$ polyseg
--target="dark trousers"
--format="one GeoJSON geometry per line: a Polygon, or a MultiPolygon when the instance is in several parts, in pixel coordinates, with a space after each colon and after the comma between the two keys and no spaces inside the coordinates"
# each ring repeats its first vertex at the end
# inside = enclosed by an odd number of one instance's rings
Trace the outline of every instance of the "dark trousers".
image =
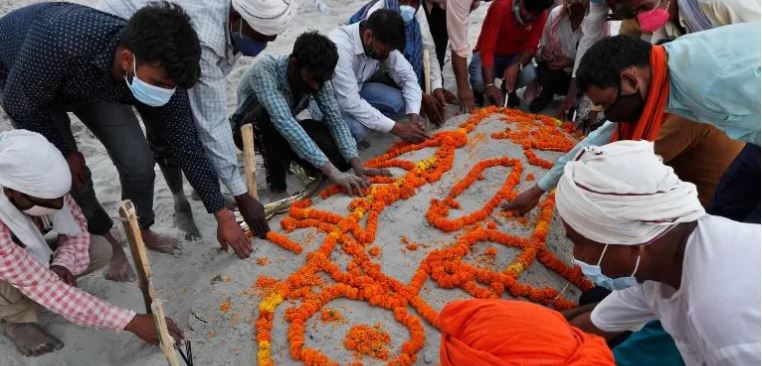
{"type": "MultiPolygon", "coordinates": [[[[255,121],[255,143],[263,158],[267,175],[267,182],[271,189],[281,191],[286,188],[286,174],[292,161],[298,164],[310,174],[315,175],[319,174],[319,168],[313,166],[305,160],[300,158],[294,151],[288,141],[280,134],[272,123],[269,115],[264,108],[257,107],[234,125],[234,139],[239,148],[242,148],[240,132],[240,127],[244,124],[255,121]]],[[[320,121],[309,119],[299,121],[301,126],[309,136],[323,152],[334,166],[341,171],[346,171],[351,168],[350,164],[344,159],[335,143],[328,127],[320,121]]]]}
{"type": "Polygon", "coordinates": [[[542,93],[546,93],[546,90],[550,98],[555,94],[565,95],[568,89],[571,78],[571,74],[562,69],[560,70],[553,70],[549,68],[547,62],[541,62],[538,66],[537,76],[538,82],[542,88],[542,93]]]}
{"type": "Polygon", "coordinates": [[[435,4],[429,12],[425,5],[421,5],[421,7],[425,12],[429,26],[435,45],[437,57],[440,67],[444,67],[444,61],[447,49],[447,45],[449,40],[449,36],[447,32],[446,19],[446,11],[435,4]]]}
{"type": "MultiPolygon", "coordinates": [[[[128,105],[113,103],[100,103],[95,105],[78,108],[73,112],[103,145],[116,168],[119,175],[123,199],[130,199],[135,204],[141,228],[148,228],[154,223],[153,198],[155,173],[154,172],[154,156],[132,108],[128,105]]],[[[89,169],[87,173],[88,177],[85,187],[79,191],[72,189],[72,195],[80,206],[87,220],[90,233],[100,235],[107,233],[113,225],[113,221],[98,201],[89,169]]],[[[73,146],[76,146],[67,113],[63,109],[51,113],[51,118],[58,126],[64,136],[69,139],[73,146]]],[[[156,124],[145,122],[148,137],[162,134],[152,129],[156,124]]]]}
{"type": "Polygon", "coordinates": [[[720,179],[712,202],[707,211],[711,214],[725,217],[739,222],[760,223],[760,146],[748,142],[720,179]]]}

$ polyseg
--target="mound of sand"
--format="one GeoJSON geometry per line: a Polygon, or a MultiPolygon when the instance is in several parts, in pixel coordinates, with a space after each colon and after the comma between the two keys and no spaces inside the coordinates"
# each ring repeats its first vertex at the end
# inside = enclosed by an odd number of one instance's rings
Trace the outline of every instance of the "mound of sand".
{"type": "Polygon", "coordinates": [[[436,328],[438,311],[449,301],[470,297],[489,298],[517,298],[541,303],[560,309],[573,307],[579,288],[589,286],[578,271],[563,264],[570,262],[569,245],[559,237],[559,223],[553,219],[553,200],[551,195],[525,218],[514,218],[501,212],[497,206],[532,184],[533,176],[541,176],[550,160],[573,145],[574,140],[558,129],[552,119],[493,109],[453,119],[430,141],[416,145],[395,144],[388,152],[369,161],[368,166],[389,168],[394,176],[378,179],[366,196],[353,199],[330,186],[314,199],[299,202],[280,220],[281,228],[269,236],[270,243],[260,243],[255,259],[233,263],[209,284],[203,283],[205,295],[192,305],[190,323],[200,359],[215,364],[227,363],[292,364],[302,361],[375,364],[429,364],[438,362],[439,333],[436,328]],[[365,326],[364,341],[353,340],[351,329],[365,326]],[[382,334],[379,345],[372,342],[373,332],[382,334]],[[218,357],[206,358],[207,349],[218,357]]]}

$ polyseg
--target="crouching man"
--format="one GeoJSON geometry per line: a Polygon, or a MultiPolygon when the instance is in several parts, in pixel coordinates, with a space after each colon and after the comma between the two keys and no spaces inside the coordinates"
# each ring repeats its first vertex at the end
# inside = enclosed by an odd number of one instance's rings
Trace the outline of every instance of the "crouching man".
{"type": "MultiPolygon", "coordinates": [[[[24,356],[39,356],[64,347],[62,342],[46,332],[37,323],[37,303],[78,325],[115,330],[128,330],[149,343],[158,344],[158,338],[152,317],[112,305],[76,288],[76,279],[94,271],[105,265],[111,257],[110,245],[104,239],[91,242],[85,218],[76,202],[68,193],[71,188],[72,177],[67,163],[60,151],[40,134],[24,130],[0,133],[0,317],[5,323],[5,333],[24,356]],[[50,246],[43,237],[47,231],[57,234],[57,240],[50,246]]],[[[170,332],[178,341],[183,334],[173,322],[168,321],[170,332]]]]}
{"type": "Polygon", "coordinates": [[[257,63],[244,75],[238,90],[238,108],[232,119],[236,141],[240,144],[240,126],[254,122],[258,147],[262,152],[267,173],[267,182],[271,192],[278,193],[286,191],[286,174],[291,161],[298,163],[310,173],[323,173],[328,179],[344,188],[347,193],[358,194],[368,187],[367,176],[387,174],[385,170],[367,169],[363,168],[357,152],[356,143],[347,124],[341,115],[331,82],[338,59],[337,48],[332,41],[316,32],[310,32],[300,35],[296,40],[292,54],[287,56],[267,56],[257,63]],[[308,107],[310,98],[314,99],[323,116],[322,121],[311,119],[297,120],[295,116],[308,107]],[[354,173],[344,173],[351,168],[354,173]]]}

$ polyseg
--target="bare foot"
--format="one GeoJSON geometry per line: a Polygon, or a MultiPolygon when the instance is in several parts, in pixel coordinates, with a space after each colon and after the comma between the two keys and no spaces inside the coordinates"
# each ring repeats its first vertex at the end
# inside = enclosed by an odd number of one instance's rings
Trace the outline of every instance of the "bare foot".
{"type": "Polygon", "coordinates": [[[176,227],[185,233],[185,239],[188,241],[193,241],[198,240],[202,237],[194,221],[192,210],[189,202],[184,197],[180,200],[176,200],[175,207],[175,223],[176,227]]]}
{"type": "Polygon", "coordinates": [[[154,232],[149,229],[141,230],[142,239],[143,237],[144,242],[149,249],[163,253],[176,254],[180,251],[179,244],[178,240],[167,235],[159,234],[154,232]]]}
{"type": "Polygon", "coordinates": [[[132,282],[136,280],[136,276],[127,258],[121,245],[110,232],[104,236],[111,245],[112,247],[112,256],[104,273],[104,277],[108,280],[119,282],[132,282]]]}
{"type": "Polygon", "coordinates": [[[19,352],[26,357],[35,357],[61,349],[64,345],[61,341],[45,332],[37,323],[6,323],[5,328],[5,333],[16,346],[19,352]]]}

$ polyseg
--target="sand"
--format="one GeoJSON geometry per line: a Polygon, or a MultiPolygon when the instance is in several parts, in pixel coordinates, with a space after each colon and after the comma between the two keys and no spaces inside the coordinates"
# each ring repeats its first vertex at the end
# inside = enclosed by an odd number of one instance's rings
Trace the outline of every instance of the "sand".
{"type": "MultiPolygon", "coordinates": [[[[216,223],[199,202],[193,202],[196,220],[203,236],[201,241],[183,243],[182,255],[176,256],[150,252],[155,284],[166,301],[166,312],[177,321],[193,344],[196,365],[249,365],[257,363],[257,349],[253,327],[262,293],[251,293],[251,287],[258,277],[265,276],[283,280],[304,264],[308,252],[316,250],[325,235],[308,228],[287,235],[305,248],[299,256],[266,241],[254,240],[255,251],[248,260],[240,260],[231,253],[221,253],[215,238],[216,223]],[[230,303],[230,309],[224,312],[219,309],[222,303],[230,303]],[[267,258],[267,265],[257,264],[257,258],[267,258]]],[[[428,252],[451,244],[461,232],[446,234],[429,226],[425,218],[430,199],[444,196],[454,183],[462,178],[476,161],[502,156],[517,158],[524,162],[524,178],[529,171],[539,178],[544,170],[526,163],[521,148],[505,140],[497,141],[488,138],[491,133],[505,129],[505,124],[494,118],[472,132],[487,137],[467,149],[458,150],[453,168],[435,183],[421,187],[413,198],[394,203],[382,213],[377,238],[372,245],[382,247],[382,254],[373,259],[386,274],[406,284],[428,252]],[[406,249],[400,240],[404,234],[410,241],[425,244],[414,251],[406,249]]],[[[33,360],[20,357],[7,339],[0,335],[0,365],[163,365],[165,360],[157,348],[144,344],[129,333],[120,334],[75,326],[56,315],[43,310],[40,321],[49,332],[64,341],[66,347],[54,353],[33,360]]],[[[410,337],[407,330],[394,320],[389,311],[355,301],[340,299],[328,304],[345,318],[344,322],[324,324],[314,317],[307,323],[306,343],[341,363],[358,360],[366,364],[382,364],[379,360],[367,357],[358,359],[342,345],[346,330],[353,324],[381,324],[391,336],[390,353],[393,357],[399,354],[401,343],[410,337]]],[[[364,1],[354,0],[324,1],[331,9],[326,13],[318,13],[310,0],[300,3],[299,14],[294,24],[264,52],[277,54],[289,52],[295,38],[303,31],[313,29],[326,33],[347,19],[364,1]]],[[[121,193],[117,173],[102,146],[80,122],[73,117],[75,136],[93,174],[97,194],[105,208],[115,216],[121,193]]],[[[79,287],[99,297],[124,307],[143,312],[143,300],[135,283],[122,284],[106,281],[99,272],[80,279],[79,287]]],[[[485,180],[477,182],[459,198],[463,213],[477,208],[496,191],[506,177],[507,169],[495,168],[485,172],[485,180]]],[[[182,236],[173,226],[173,207],[171,195],[157,167],[155,195],[156,231],[182,236]]],[[[294,304],[287,301],[277,308],[272,336],[272,358],[279,365],[301,364],[290,357],[286,336],[287,323],[283,321],[283,313],[294,304]]],[[[469,296],[461,289],[444,290],[428,279],[420,293],[436,311],[448,301],[469,296]]],[[[560,290],[567,282],[535,262],[523,275],[522,281],[537,286],[546,286],[560,290]]],[[[426,365],[438,363],[439,332],[423,320],[426,340],[423,349],[418,352],[416,364],[426,365]]],[[[566,263],[571,261],[570,248],[556,218],[546,243],[566,263]]],[[[317,208],[345,215],[351,198],[338,195],[326,200],[315,199],[317,208]]],[[[372,135],[370,148],[361,152],[361,157],[367,159],[385,151],[395,139],[388,136],[372,135]]],[[[530,230],[493,215],[500,229],[518,236],[528,236],[530,230]]],[[[232,97],[241,74],[256,60],[246,59],[240,61],[228,79],[232,97]]],[[[492,266],[498,270],[505,267],[519,251],[499,247],[498,255],[492,266]]],[[[484,5],[471,16],[471,38],[478,36],[478,24],[487,9],[484,5]]],[[[0,13],[34,2],[25,0],[0,0],[0,13]]],[[[480,244],[465,260],[477,263],[485,246],[480,244]]],[[[465,116],[453,116],[442,130],[451,130],[464,120],[465,116]]],[[[289,193],[297,192],[303,186],[295,178],[289,177],[289,193]]],[[[445,87],[455,90],[450,67],[445,69],[445,87]]],[[[11,128],[7,118],[0,109],[0,130],[11,128]]],[[[405,157],[414,161],[432,153],[429,149],[405,157]]],[[[260,194],[265,202],[272,199],[260,179],[260,194]]],[[[270,220],[271,227],[282,233],[279,223],[283,215],[270,220]]],[[[553,160],[559,153],[539,152],[542,159],[553,160]]],[[[346,263],[347,257],[337,251],[335,262],[346,263]]],[[[528,188],[532,183],[523,180],[516,190],[528,188]]],[[[565,297],[575,299],[576,290],[567,290],[565,297]]],[[[231,97],[228,107],[232,113],[236,101],[231,97]]],[[[76,1],[92,5],[92,0],[76,1]]],[[[259,172],[264,172],[260,161],[259,172]]]]}

